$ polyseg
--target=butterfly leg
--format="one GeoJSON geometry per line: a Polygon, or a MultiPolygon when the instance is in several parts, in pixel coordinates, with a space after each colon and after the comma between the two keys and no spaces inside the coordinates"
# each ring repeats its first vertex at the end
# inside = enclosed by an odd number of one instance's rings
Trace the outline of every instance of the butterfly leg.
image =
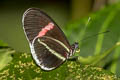
{"type": "Polygon", "coordinates": [[[72,56],[67,59],[70,61],[77,61],[78,60],[78,56],[72,56]]]}

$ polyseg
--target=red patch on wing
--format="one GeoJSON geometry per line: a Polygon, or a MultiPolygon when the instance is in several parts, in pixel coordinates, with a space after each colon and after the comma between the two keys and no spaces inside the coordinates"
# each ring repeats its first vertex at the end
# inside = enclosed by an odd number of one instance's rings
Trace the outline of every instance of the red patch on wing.
{"type": "Polygon", "coordinates": [[[48,31],[54,28],[54,24],[52,23],[50,23],[43,28],[42,29],[39,33],[37,37],[41,37],[45,35],[48,31]]]}

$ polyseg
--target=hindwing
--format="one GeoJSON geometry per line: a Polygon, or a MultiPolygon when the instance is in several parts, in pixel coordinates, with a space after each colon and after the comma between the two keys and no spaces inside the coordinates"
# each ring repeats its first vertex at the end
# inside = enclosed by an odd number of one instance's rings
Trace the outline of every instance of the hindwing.
{"type": "Polygon", "coordinates": [[[32,45],[31,44],[32,49],[31,47],[32,50],[31,50],[33,57],[38,65],[43,69],[46,70],[51,70],[57,67],[61,64],[66,60],[68,55],[69,55],[68,51],[63,47],[65,46],[63,46],[59,43],[54,40],[47,37],[44,37],[40,38],[36,38],[34,39],[32,45]]]}

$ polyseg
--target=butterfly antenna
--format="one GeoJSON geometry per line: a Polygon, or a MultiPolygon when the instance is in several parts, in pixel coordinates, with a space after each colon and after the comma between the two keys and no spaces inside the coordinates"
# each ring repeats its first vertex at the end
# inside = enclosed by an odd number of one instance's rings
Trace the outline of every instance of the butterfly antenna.
{"type": "Polygon", "coordinates": [[[102,34],[110,32],[109,30],[102,32],[89,36],[81,40],[81,41],[94,37],[99,35],[102,34]]]}
{"type": "Polygon", "coordinates": [[[89,17],[85,25],[85,31],[87,27],[90,22],[91,18],[92,17],[89,17]]]}
{"type": "MultiPolygon", "coordinates": [[[[107,31],[101,32],[87,37],[81,40],[82,41],[96,36],[102,34],[110,32],[108,29],[107,31]]],[[[85,31],[87,27],[90,23],[91,17],[89,17],[88,20],[85,25],[85,31]]]]}
{"type": "Polygon", "coordinates": [[[86,27],[88,25],[91,19],[91,17],[89,17],[87,22],[86,23],[86,27]]]}

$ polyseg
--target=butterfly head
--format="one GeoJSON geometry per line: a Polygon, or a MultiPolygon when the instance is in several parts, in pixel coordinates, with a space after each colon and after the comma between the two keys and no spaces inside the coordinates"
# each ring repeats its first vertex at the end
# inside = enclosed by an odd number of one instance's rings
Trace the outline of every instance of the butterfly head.
{"type": "Polygon", "coordinates": [[[78,42],[76,42],[71,46],[72,50],[72,52],[71,50],[72,55],[77,52],[77,53],[80,52],[79,46],[78,42]]]}

